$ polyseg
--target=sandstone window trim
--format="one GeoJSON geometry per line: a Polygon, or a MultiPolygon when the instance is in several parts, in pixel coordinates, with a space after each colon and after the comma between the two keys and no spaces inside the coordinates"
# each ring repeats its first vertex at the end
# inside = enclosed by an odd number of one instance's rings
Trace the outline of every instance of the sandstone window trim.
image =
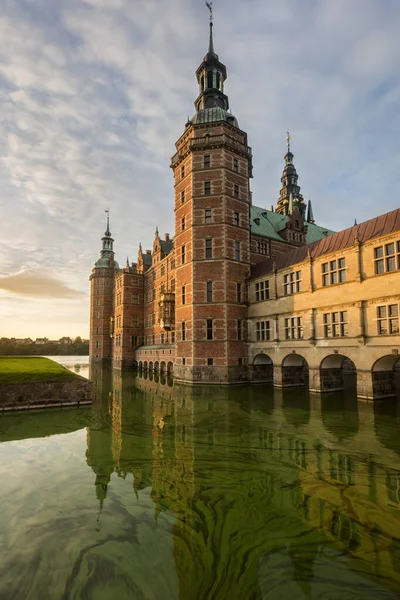
{"type": "Polygon", "coordinates": [[[255,291],[256,301],[258,302],[268,300],[270,297],[270,293],[269,280],[263,280],[265,281],[257,282],[255,285],[255,291]]]}
{"type": "Polygon", "coordinates": [[[287,296],[291,295],[295,293],[301,292],[302,288],[302,271],[296,271],[284,275],[284,281],[283,285],[284,289],[284,295],[287,296]]]}
{"type": "Polygon", "coordinates": [[[348,336],[348,315],[347,311],[337,311],[323,314],[324,335],[325,338],[329,338],[344,337],[348,336]]]}
{"type": "Polygon", "coordinates": [[[235,199],[239,199],[239,186],[238,184],[234,184],[234,186],[233,195],[235,199]]]}
{"type": "Polygon", "coordinates": [[[209,342],[209,340],[213,340],[213,319],[207,319],[206,322],[206,338],[209,342]]]}
{"type": "Polygon", "coordinates": [[[209,224],[212,223],[212,209],[206,207],[204,215],[204,220],[205,224],[209,224]]]}
{"type": "Polygon", "coordinates": [[[237,174],[239,171],[239,161],[235,156],[233,159],[233,169],[237,174]]]}
{"type": "Polygon", "coordinates": [[[321,265],[322,277],[322,283],[323,287],[331,285],[335,285],[339,283],[344,283],[346,280],[346,271],[345,258],[341,257],[343,258],[336,259],[326,262],[321,265]]]}
{"type": "Polygon", "coordinates": [[[186,325],[185,321],[182,321],[181,324],[181,341],[186,341],[186,325]]]}
{"type": "Polygon", "coordinates": [[[239,227],[240,223],[240,217],[239,212],[235,211],[234,214],[233,218],[233,222],[234,226],[239,227]]]}
{"type": "Polygon", "coordinates": [[[182,286],[181,291],[181,301],[182,305],[185,305],[186,303],[186,287],[184,286],[182,286]]]}
{"type": "Polygon", "coordinates": [[[185,217],[182,217],[181,220],[181,231],[183,232],[185,229],[185,217]]]}
{"type": "Polygon", "coordinates": [[[270,322],[271,321],[268,320],[264,321],[260,321],[256,322],[256,341],[269,341],[271,336],[271,329],[270,322]]]}
{"type": "Polygon", "coordinates": [[[284,319],[285,338],[286,340],[303,339],[303,326],[302,317],[288,317],[284,319]]]}
{"type": "Polygon", "coordinates": [[[184,204],[185,200],[185,190],[182,190],[181,193],[181,204],[184,204]]]}
{"type": "Polygon", "coordinates": [[[205,155],[204,154],[203,164],[203,168],[205,169],[209,169],[211,166],[211,155],[209,154],[205,155]]]}
{"type": "Polygon", "coordinates": [[[400,240],[398,241],[394,241],[374,248],[374,274],[379,274],[396,271],[400,269],[400,240]]]}
{"type": "Polygon", "coordinates": [[[184,244],[183,244],[181,248],[181,263],[182,265],[185,264],[186,258],[186,248],[184,244]]]}
{"type": "Polygon", "coordinates": [[[204,195],[207,196],[211,195],[212,193],[211,181],[205,181],[204,184],[204,195]]]}
{"type": "Polygon", "coordinates": [[[242,321],[243,320],[239,319],[237,321],[237,337],[238,341],[242,341],[243,339],[243,326],[242,321]]]}
{"type": "Polygon", "coordinates": [[[182,180],[185,176],[185,165],[182,165],[181,168],[181,178],[182,180]]]}
{"type": "Polygon", "coordinates": [[[396,303],[392,304],[381,305],[377,307],[377,331],[378,335],[398,335],[400,331],[399,329],[399,325],[400,305],[396,303]]]}

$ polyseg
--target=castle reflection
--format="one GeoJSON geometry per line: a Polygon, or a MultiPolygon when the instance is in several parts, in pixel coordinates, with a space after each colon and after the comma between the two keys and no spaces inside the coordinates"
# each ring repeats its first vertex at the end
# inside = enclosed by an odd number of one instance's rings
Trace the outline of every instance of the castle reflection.
{"type": "Polygon", "coordinates": [[[94,368],[91,373],[95,394],[90,423],[87,429],[87,462],[95,474],[95,489],[100,511],[106,499],[112,473],[124,478],[133,474],[133,488],[136,495],[148,487],[154,506],[154,520],[170,515],[174,517],[172,528],[175,567],[179,581],[179,598],[263,598],[264,591],[277,584],[275,574],[294,580],[306,597],[311,597],[311,581],[330,579],[314,567],[328,548],[345,557],[353,572],[371,582],[385,581],[389,588],[400,592],[400,472],[398,464],[400,449],[400,415],[396,405],[359,404],[351,398],[310,396],[299,390],[284,391],[267,387],[219,388],[173,386],[173,381],[157,374],[142,377],[94,368]],[[265,567],[266,557],[274,566],[273,570],[265,567]],[[292,565],[289,576],[287,562],[292,565]]]}

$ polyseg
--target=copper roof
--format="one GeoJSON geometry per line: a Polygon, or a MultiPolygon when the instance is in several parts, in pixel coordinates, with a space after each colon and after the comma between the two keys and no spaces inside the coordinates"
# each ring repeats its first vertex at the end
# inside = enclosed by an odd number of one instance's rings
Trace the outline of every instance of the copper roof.
{"type": "MultiPolygon", "coordinates": [[[[388,213],[379,216],[329,236],[320,240],[292,250],[276,257],[275,262],[275,268],[279,270],[304,261],[309,252],[313,258],[347,248],[353,245],[357,235],[360,242],[364,243],[371,239],[385,235],[400,230],[400,209],[396,209],[388,213]]],[[[271,258],[252,266],[251,271],[251,277],[255,278],[270,273],[273,269],[274,260],[271,258]]]]}

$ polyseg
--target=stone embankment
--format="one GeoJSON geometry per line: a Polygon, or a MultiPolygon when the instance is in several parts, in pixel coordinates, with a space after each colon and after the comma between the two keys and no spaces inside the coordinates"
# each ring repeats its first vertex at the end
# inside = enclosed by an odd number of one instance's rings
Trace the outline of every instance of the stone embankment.
{"type": "Polygon", "coordinates": [[[50,382],[41,382],[14,384],[0,384],[0,411],[42,408],[56,406],[69,406],[87,404],[91,403],[92,395],[92,383],[77,377],[78,380],[50,382]]]}

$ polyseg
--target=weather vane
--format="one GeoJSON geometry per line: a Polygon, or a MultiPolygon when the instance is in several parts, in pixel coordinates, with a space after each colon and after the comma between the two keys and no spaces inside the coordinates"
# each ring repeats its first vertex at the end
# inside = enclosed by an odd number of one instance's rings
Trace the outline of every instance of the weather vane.
{"type": "Polygon", "coordinates": [[[288,153],[290,150],[290,144],[291,138],[289,129],[287,129],[286,136],[287,143],[288,149],[288,153]]]}
{"type": "Polygon", "coordinates": [[[206,1],[205,3],[210,12],[210,21],[212,24],[213,19],[212,6],[212,2],[208,2],[206,1]]]}

